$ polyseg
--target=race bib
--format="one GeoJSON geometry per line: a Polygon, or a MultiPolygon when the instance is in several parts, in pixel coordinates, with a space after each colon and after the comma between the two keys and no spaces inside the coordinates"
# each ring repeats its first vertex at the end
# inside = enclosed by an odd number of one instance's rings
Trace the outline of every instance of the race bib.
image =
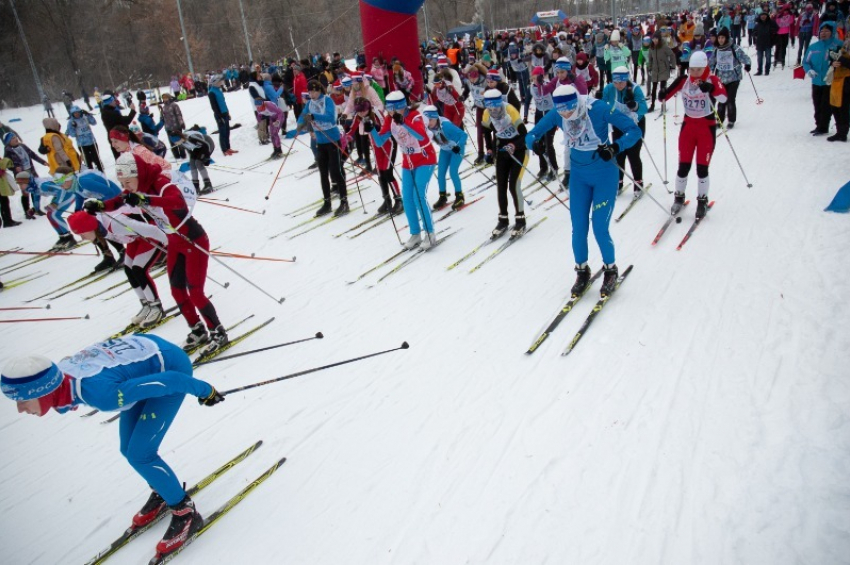
{"type": "Polygon", "coordinates": [[[730,48],[730,50],[716,51],[716,70],[719,72],[725,71],[728,72],[734,70],[734,55],[730,48]]]}
{"type": "Polygon", "coordinates": [[[79,379],[93,376],[98,374],[105,369],[128,365],[133,363],[147,360],[155,356],[161,356],[158,345],[153,341],[139,336],[132,335],[116,339],[112,339],[92,345],[73,355],[62,359],[57,365],[61,371],[79,379]]]}

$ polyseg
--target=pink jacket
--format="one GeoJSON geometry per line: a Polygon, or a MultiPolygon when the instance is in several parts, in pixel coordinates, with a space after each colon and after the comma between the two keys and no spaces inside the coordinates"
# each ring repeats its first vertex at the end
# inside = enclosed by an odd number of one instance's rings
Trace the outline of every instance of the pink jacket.
{"type": "Polygon", "coordinates": [[[794,22],[794,17],[789,12],[785,11],[780,16],[775,19],[779,29],[778,34],[782,35],[786,35],[790,33],[790,29],[794,22]]]}
{"type": "Polygon", "coordinates": [[[381,66],[373,65],[370,73],[378,84],[380,86],[384,89],[386,89],[386,72],[385,68],[381,66]]]}

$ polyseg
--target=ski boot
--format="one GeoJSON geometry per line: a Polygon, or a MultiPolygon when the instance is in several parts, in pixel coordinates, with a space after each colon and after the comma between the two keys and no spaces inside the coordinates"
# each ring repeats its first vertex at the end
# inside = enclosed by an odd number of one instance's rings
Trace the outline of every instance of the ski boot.
{"type": "Polygon", "coordinates": [[[515,221],[515,225],[511,231],[510,238],[513,239],[522,236],[526,231],[526,218],[524,213],[516,214],[515,221]]]}
{"type": "Polygon", "coordinates": [[[418,234],[411,234],[411,235],[407,242],[405,242],[404,247],[407,250],[411,250],[419,246],[422,240],[421,234],[417,233],[418,234]]]}
{"type": "Polygon", "coordinates": [[[708,196],[707,195],[703,196],[697,196],[697,207],[695,215],[696,219],[701,219],[707,214],[708,196]]]}
{"type": "Polygon", "coordinates": [[[34,209],[34,212],[36,216],[44,216],[47,214],[39,209],[34,209]]]}
{"type": "Polygon", "coordinates": [[[636,200],[640,199],[644,194],[644,185],[643,181],[636,181],[634,184],[634,191],[633,189],[634,194],[633,198],[636,200]]]}
{"type": "Polygon", "coordinates": [[[22,223],[16,221],[12,219],[8,219],[3,221],[3,227],[6,228],[19,226],[22,223]]]}
{"type": "Polygon", "coordinates": [[[671,208],[671,214],[674,215],[678,214],[678,213],[684,205],[685,201],[685,194],[682,192],[674,192],[674,202],[671,208]]]}
{"type": "Polygon", "coordinates": [[[203,188],[198,193],[203,195],[213,193],[214,189],[210,180],[211,179],[205,179],[203,188]]]}
{"type": "Polygon", "coordinates": [[[432,207],[432,211],[437,211],[441,209],[447,205],[448,201],[447,193],[441,191],[437,200],[432,207]]]}
{"type": "Polygon", "coordinates": [[[473,166],[475,167],[479,167],[485,164],[485,158],[483,154],[479,154],[475,160],[474,159],[473,166]]]}
{"type": "Polygon", "coordinates": [[[600,293],[602,297],[609,296],[614,290],[619,275],[617,265],[612,263],[612,265],[604,267],[602,287],[601,288],[600,293]]]}
{"type": "Polygon", "coordinates": [[[465,197],[463,192],[456,192],[454,201],[451,206],[452,210],[457,210],[465,205],[465,197]]]}
{"type": "Polygon", "coordinates": [[[561,183],[561,192],[565,192],[569,191],[569,185],[570,181],[571,171],[565,171],[564,176],[561,183]]]}
{"type": "Polygon", "coordinates": [[[152,327],[157,324],[164,316],[164,312],[160,300],[156,300],[149,303],[149,310],[146,316],[139,324],[142,328],[152,327]]]}
{"type": "Polygon", "coordinates": [[[384,215],[388,213],[392,205],[390,198],[387,196],[385,196],[382,204],[377,211],[377,215],[384,215]]]}
{"type": "Polygon", "coordinates": [[[342,198],[340,201],[340,205],[334,213],[334,217],[339,217],[349,213],[350,209],[347,198],[342,198]]]}
{"type": "Polygon", "coordinates": [[[432,232],[426,232],[425,237],[422,239],[421,248],[426,251],[436,245],[437,241],[436,235],[432,232]]]}
{"type": "Polygon", "coordinates": [[[277,147],[273,149],[273,152],[269,158],[269,160],[273,160],[282,158],[283,156],[281,148],[277,147]]]}
{"type": "Polygon", "coordinates": [[[202,355],[206,355],[215,351],[228,344],[229,340],[226,330],[223,325],[219,325],[209,333],[210,336],[209,343],[205,348],[202,355]]]}
{"type": "Polygon", "coordinates": [[[318,168],[318,166],[317,162],[313,162],[308,168],[308,170],[313,170],[318,168]]]}
{"type": "Polygon", "coordinates": [[[140,511],[132,517],[132,529],[137,529],[145,526],[152,522],[166,507],[166,503],[156,491],[151,491],[150,496],[140,511]]]}
{"type": "Polygon", "coordinates": [[[735,122],[731,121],[729,123],[728,121],[726,128],[727,130],[732,129],[734,128],[735,124],[735,122]]]}
{"type": "Polygon", "coordinates": [[[576,265],[575,270],[577,275],[576,280],[571,290],[572,297],[576,297],[582,294],[586,289],[589,283],[591,276],[591,268],[586,264],[583,266],[576,265]]]}
{"type": "Polygon", "coordinates": [[[404,209],[403,202],[401,197],[396,197],[394,203],[392,210],[392,216],[396,216],[404,213],[404,209]]]}
{"type": "Polygon", "coordinates": [[[57,250],[67,250],[72,248],[76,246],[77,242],[72,234],[68,233],[60,237],[60,243],[57,250]]]}
{"type": "Polygon", "coordinates": [[[204,521],[202,517],[195,508],[194,502],[187,495],[180,503],[170,508],[172,516],[171,522],[163,538],[156,546],[157,557],[162,557],[174,552],[178,549],[192,536],[203,527],[204,521]]]}
{"type": "Polygon", "coordinates": [[[138,326],[145,320],[150,311],[150,305],[146,300],[141,300],[142,307],[140,311],[135,315],[131,319],[131,323],[138,326]]]}
{"type": "Polygon", "coordinates": [[[203,322],[199,321],[192,328],[182,346],[183,349],[187,351],[208,342],[210,340],[210,336],[203,322]]]}
{"type": "Polygon", "coordinates": [[[193,180],[192,183],[196,194],[200,194],[200,181],[196,180],[193,180]]]}
{"type": "Polygon", "coordinates": [[[509,226],[508,216],[499,214],[498,219],[497,226],[492,230],[491,235],[491,240],[497,239],[503,235],[507,230],[509,226]]]}
{"type": "Polygon", "coordinates": [[[332,210],[331,203],[330,199],[325,199],[322,206],[319,208],[315,214],[315,217],[320,217],[329,214],[332,210]]]}
{"type": "Polygon", "coordinates": [[[94,267],[94,272],[97,273],[114,268],[116,262],[115,258],[111,255],[104,255],[102,261],[94,267]]]}

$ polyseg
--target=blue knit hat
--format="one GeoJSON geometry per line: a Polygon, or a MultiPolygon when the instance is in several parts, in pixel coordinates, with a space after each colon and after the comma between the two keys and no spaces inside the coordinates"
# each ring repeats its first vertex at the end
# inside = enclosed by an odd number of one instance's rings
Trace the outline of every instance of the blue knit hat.
{"type": "Polygon", "coordinates": [[[34,355],[19,357],[13,359],[7,363],[0,377],[0,388],[5,396],[14,401],[24,401],[38,398],[48,395],[59,387],[64,377],[55,364],[45,357],[34,355]]]}
{"type": "Polygon", "coordinates": [[[4,145],[9,145],[12,139],[16,137],[16,134],[10,131],[6,133],[3,137],[3,141],[4,145]]]}

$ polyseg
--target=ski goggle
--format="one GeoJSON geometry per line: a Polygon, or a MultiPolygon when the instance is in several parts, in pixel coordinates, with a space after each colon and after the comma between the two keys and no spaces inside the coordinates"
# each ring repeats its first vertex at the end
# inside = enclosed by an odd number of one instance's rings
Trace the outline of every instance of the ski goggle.
{"type": "Polygon", "coordinates": [[[627,73],[613,73],[612,76],[613,82],[628,82],[629,78],[629,74],[627,73]]]}

